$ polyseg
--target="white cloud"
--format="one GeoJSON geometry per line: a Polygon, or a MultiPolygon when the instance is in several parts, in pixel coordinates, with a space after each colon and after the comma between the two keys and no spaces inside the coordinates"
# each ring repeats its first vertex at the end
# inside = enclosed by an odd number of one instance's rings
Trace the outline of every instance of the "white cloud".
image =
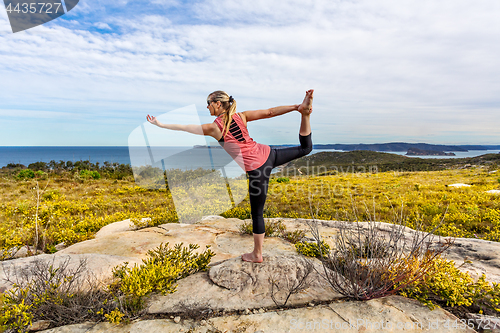
{"type": "Polygon", "coordinates": [[[112,30],[111,29],[111,28],[108,24],[101,22],[96,22],[98,23],[94,23],[94,27],[95,26],[100,29],[112,30]]]}
{"type": "MultiPolygon", "coordinates": [[[[121,109],[131,115],[142,110],[172,110],[195,102],[202,113],[206,94],[217,89],[225,89],[237,99],[239,110],[261,108],[284,104],[299,103],[306,88],[316,88],[315,108],[313,126],[318,126],[314,137],[323,142],[357,142],[359,138],[393,137],[404,142],[405,137],[434,134],[444,141],[476,142],[473,133],[494,142],[499,142],[500,136],[494,128],[499,125],[498,109],[499,105],[500,46],[496,41],[500,36],[500,5],[490,1],[475,2],[443,0],[439,2],[355,1],[262,1],[243,2],[206,0],[187,5],[174,1],[151,1],[154,5],[174,6],[196,18],[183,24],[166,12],[114,14],[112,8],[134,6],[134,2],[106,3],[98,1],[81,1],[80,12],[95,13],[106,7],[109,13],[91,24],[115,29],[106,34],[78,29],[65,22],[66,28],[55,25],[37,27],[24,33],[0,35],[0,64],[2,108],[24,108],[22,96],[29,95],[28,103],[42,103],[45,109],[88,108],[90,113],[107,112],[122,117],[121,109]],[[469,130],[468,138],[455,134],[469,130]],[[344,126],[337,126],[339,118],[344,126]]],[[[293,133],[298,126],[298,119],[291,117],[260,122],[252,133],[270,143],[285,143],[296,140],[270,129],[278,127],[293,133]]]]}
{"type": "Polygon", "coordinates": [[[50,118],[54,119],[69,118],[74,118],[81,117],[81,114],[76,114],[65,112],[59,112],[40,110],[29,110],[9,109],[11,110],[4,109],[0,109],[0,117],[5,118],[13,118],[24,119],[28,118],[32,119],[41,118],[50,118]]]}

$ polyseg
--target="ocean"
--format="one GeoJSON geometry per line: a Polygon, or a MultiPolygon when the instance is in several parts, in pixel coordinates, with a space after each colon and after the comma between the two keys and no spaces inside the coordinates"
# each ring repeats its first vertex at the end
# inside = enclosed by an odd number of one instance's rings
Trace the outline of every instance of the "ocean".
{"type": "MultiPolygon", "coordinates": [[[[101,166],[106,161],[110,163],[129,164],[136,166],[148,164],[153,159],[157,156],[170,156],[164,160],[172,163],[165,163],[165,168],[174,167],[178,167],[182,169],[186,169],[199,167],[210,168],[218,158],[219,154],[224,154],[223,150],[219,148],[210,150],[209,154],[200,152],[208,152],[208,149],[203,149],[188,147],[180,147],[156,148],[150,151],[143,148],[133,147],[129,150],[128,146],[77,146],[73,147],[67,146],[50,146],[12,147],[2,146],[0,149],[0,168],[5,166],[10,163],[28,165],[36,162],[65,161],[70,161],[75,162],[81,160],[88,160],[93,163],[99,162],[101,166]]],[[[473,157],[490,153],[499,153],[500,150],[478,150],[466,152],[455,152],[456,156],[425,156],[425,158],[456,158],[473,157]]],[[[321,149],[313,149],[311,154],[325,151],[332,152],[337,150],[321,149]]],[[[393,154],[404,155],[404,152],[395,152],[393,154]]]]}

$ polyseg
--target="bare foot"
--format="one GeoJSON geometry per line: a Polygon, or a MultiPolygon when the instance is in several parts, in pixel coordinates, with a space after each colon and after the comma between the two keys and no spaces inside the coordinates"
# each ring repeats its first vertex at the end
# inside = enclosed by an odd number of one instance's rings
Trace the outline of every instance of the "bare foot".
{"type": "Polygon", "coordinates": [[[298,108],[298,111],[303,115],[308,115],[312,113],[312,108],[313,94],[314,90],[313,89],[309,89],[311,90],[306,91],[306,95],[302,103],[298,108]]]}
{"type": "Polygon", "coordinates": [[[242,255],[241,257],[243,261],[258,263],[261,263],[263,260],[262,256],[259,257],[255,256],[253,252],[249,253],[247,253],[242,255]]]}

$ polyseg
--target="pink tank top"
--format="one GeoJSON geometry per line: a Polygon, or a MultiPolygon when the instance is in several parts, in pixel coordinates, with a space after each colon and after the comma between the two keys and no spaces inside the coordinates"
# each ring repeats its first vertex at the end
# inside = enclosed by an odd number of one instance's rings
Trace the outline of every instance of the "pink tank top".
{"type": "MultiPolygon", "coordinates": [[[[218,141],[221,145],[245,171],[255,170],[264,164],[269,156],[270,152],[270,146],[255,142],[249,135],[248,131],[239,114],[236,113],[237,116],[233,116],[228,132],[218,141]]],[[[222,133],[224,125],[221,118],[217,117],[215,121],[222,133]]]]}

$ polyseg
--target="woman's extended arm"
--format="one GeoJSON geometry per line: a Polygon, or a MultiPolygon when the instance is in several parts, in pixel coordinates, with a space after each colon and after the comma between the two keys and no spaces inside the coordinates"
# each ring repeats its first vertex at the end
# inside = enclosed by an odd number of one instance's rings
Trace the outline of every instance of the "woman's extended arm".
{"type": "Polygon", "coordinates": [[[246,117],[246,122],[251,121],[278,116],[292,111],[298,110],[299,104],[295,105],[283,106],[280,106],[267,109],[251,111],[246,111],[242,112],[246,117]]]}
{"type": "Polygon", "coordinates": [[[174,124],[164,124],[160,122],[153,116],[148,115],[147,120],[152,124],[162,128],[173,130],[185,131],[193,134],[213,136],[213,130],[214,124],[192,125],[174,124]]]}
{"type": "Polygon", "coordinates": [[[295,105],[285,106],[281,106],[270,108],[270,117],[274,117],[277,116],[293,111],[298,110],[298,108],[300,105],[301,104],[297,104],[295,105]]]}

